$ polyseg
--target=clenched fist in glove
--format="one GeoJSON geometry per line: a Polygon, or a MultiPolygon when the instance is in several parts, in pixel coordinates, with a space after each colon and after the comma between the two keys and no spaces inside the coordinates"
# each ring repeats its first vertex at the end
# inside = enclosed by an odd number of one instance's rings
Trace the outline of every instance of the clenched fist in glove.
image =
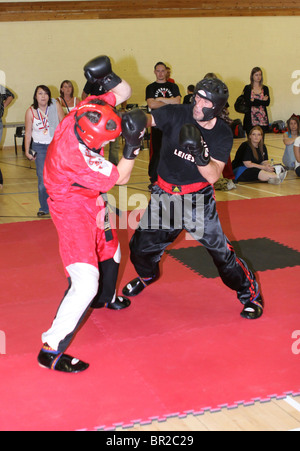
{"type": "Polygon", "coordinates": [[[93,83],[97,82],[106,92],[112,89],[116,86],[122,81],[120,77],[115,74],[112,70],[111,63],[109,57],[105,56],[98,56],[87,63],[84,67],[84,74],[86,78],[89,82],[93,83]]]}
{"type": "Polygon", "coordinates": [[[179,141],[180,147],[182,147],[186,153],[190,153],[194,157],[195,163],[199,166],[205,166],[209,164],[210,160],[209,152],[206,144],[204,141],[200,131],[195,125],[191,124],[184,124],[180,130],[179,141]]]}
{"type": "Polygon", "coordinates": [[[124,114],[121,122],[122,134],[125,140],[125,144],[124,148],[123,153],[124,158],[130,160],[136,158],[139,152],[147,123],[147,116],[143,111],[138,109],[134,109],[129,112],[124,114]]]}

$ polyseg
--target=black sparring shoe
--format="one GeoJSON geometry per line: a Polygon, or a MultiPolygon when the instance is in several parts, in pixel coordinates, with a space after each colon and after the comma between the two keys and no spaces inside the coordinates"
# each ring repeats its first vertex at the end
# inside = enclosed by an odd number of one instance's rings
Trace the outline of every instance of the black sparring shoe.
{"type": "Polygon", "coordinates": [[[132,280],[123,288],[122,293],[126,296],[134,296],[138,295],[141,291],[149,285],[159,279],[160,273],[158,268],[157,274],[153,277],[145,278],[138,277],[132,280]]]}
{"type": "Polygon", "coordinates": [[[131,302],[128,298],[121,296],[117,296],[114,302],[108,303],[105,304],[105,307],[109,309],[116,310],[120,310],[126,308],[130,306],[131,302]]]}
{"type": "Polygon", "coordinates": [[[122,292],[124,295],[125,296],[135,296],[139,294],[147,285],[140,277],[138,277],[129,282],[123,289],[122,292]]]}
{"type": "Polygon", "coordinates": [[[264,307],[263,299],[259,295],[256,300],[246,302],[242,311],[240,314],[243,318],[250,319],[257,319],[261,317],[263,313],[263,305],[264,307]]]}
{"type": "Polygon", "coordinates": [[[120,310],[126,308],[130,306],[131,302],[128,298],[121,296],[116,296],[115,301],[113,302],[107,303],[103,303],[103,301],[100,301],[94,300],[92,304],[91,303],[91,308],[95,309],[99,309],[104,307],[113,310],[120,310]]]}
{"type": "Polygon", "coordinates": [[[89,367],[89,364],[72,357],[72,356],[62,353],[56,351],[51,348],[45,343],[38,356],[38,361],[40,366],[46,368],[62,372],[71,373],[77,373],[81,372],[85,370],[89,367]]]}

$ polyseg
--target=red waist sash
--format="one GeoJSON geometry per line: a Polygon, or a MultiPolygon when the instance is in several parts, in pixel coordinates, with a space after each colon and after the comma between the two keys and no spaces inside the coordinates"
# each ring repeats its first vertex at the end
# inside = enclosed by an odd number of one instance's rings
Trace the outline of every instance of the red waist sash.
{"type": "Polygon", "coordinates": [[[171,184],[165,181],[159,176],[158,177],[156,184],[161,188],[168,193],[173,194],[180,194],[178,195],[188,194],[194,192],[196,192],[210,185],[208,182],[201,182],[185,185],[177,185],[171,184]]]}

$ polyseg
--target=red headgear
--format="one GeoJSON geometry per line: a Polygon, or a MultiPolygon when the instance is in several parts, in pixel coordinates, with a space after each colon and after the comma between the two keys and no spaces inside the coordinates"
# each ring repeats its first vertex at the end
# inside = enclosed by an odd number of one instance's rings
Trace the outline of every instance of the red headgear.
{"type": "Polygon", "coordinates": [[[112,106],[101,100],[96,99],[79,107],[75,115],[75,131],[80,140],[91,150],[95,151],[99,151],[105,142],[115,140],[121,133],[121,117],[116,112],[112,106]]]}

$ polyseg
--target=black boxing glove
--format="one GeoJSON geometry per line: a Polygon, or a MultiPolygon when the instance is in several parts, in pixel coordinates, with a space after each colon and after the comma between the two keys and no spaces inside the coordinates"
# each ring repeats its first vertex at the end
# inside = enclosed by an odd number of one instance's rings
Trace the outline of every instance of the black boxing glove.
{"type": "Polygon", "coordinates": [[[184,124],[180,131],[179,138],[179,142],[180,146],[185,152],[189,153],[194,157],[195,163],[199,166],[205,166],[209,164],[210,158],[209,151],[200,131],[195,125],[191,124],[184,124]]]}
{"type": "Polygon", "coordinates": [[[142,110],[138,109],[134,109],[129,112],[124,114],[121,122],[122,134],[125,140],[125,145],[123,150],[123,154],[124,158],[130,160],[136,158],[139,152],[141,146],[147,123],[147,116],[142,110]]]}
{"type": "Polygon", "coordinates": [[[85,64],[84,69],[84,74],[88,82],[94,83],[97,82],[104,90],[106,92],[112,89],[116,86],[122,81],[120,77],[115,74],[112,70],[111,63],[109,57],[105,56],[98,56],[85,64]]]}

